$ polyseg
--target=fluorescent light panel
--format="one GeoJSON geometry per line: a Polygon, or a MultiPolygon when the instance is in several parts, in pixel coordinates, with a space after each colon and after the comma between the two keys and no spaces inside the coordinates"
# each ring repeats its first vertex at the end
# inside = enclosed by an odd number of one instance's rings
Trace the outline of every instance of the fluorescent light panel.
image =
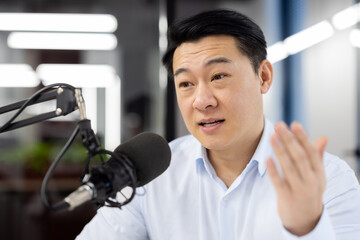
{"type": "Polygon", "coordinates": [[[77,50],[111,50],[115,49],[117,45],[117,41],[116,37],[112,34],[102,34],[80,33],[53,33],[31,32],[10,32],[7,43],[10,48],[23,49],[54,49],[77,50]]]}
{"type": "Polygon", "coordinates": [[[167,47],[167,29],[168,24],[167,19],[165,15],[160,15],[159,20],[159,48],[161,53],[165,52],[167,47]]]}
{"type": "Polygon", "coordinates": [[[27,64],[0,64],[0,87],[35,87],[39,85],[40,81],[31,66],[27,64]]]}
{"type": "Polygon", "coordinates": [[[308,48],[322,41],[327,39],[332,36],[334,32],[333,28],[329,22],[323,21],[293,35],[287,38],[282,42],[278,42],[268,48],[268,60],[273,63],[280,61],[286,58],[290,55],[295,54],[308,48]]]}
{"type": "Polygon", "coordinates": [[[117,77],[117,80],[114,85],[105,88],[105,132],[104,136],[105,140],[105,148],[111,150],[115,149],[121,142],[121,125],[122,127],[121,118],[121,82],[119,77],[117,77]]]}
{"type": "Polygon", "coordinates": [[[117,28],[117,20],[113,15],[107,14],[65,14],[57,13],[53,14],[47,13],[0,13],[0,31],[52,31],[75,32],[114,32],[117,28]]]}
{"type": "Polygon", "coordinates": [[[267,59],[272,63],[278,62],[284,59],[289,55],[287,51],[283,42],[278,42],[267,48],[268,57],[267,59]]]}
{"type": "Polygon", "coordinates": [[[327,39],[333,35],[334,34],[334,30],[330,23],[327,21],[323,21],[310,27],[291,36],[285,39],[284,42],[286,48],[288,53],[290,54],[294,54],[299,52],[320,42],[327,39]]]}
{"type": "Polygon", "coordinates": [[[332,22],[335,28],[339,30],[345,29],[354,25],[360,20],[360,4],[356,4],[339,12],[332,17],[332,22]]]}
{"type": "Polygon", "coordinates": [[[41,64],[37,67],[36,71],[39,77],[43,81],[44,85],[55,83],[67,83],[76,87],[108,87],[113,85],[117,79],[117,75],[113,67],[108,65],[77,64],[41,64]]]}

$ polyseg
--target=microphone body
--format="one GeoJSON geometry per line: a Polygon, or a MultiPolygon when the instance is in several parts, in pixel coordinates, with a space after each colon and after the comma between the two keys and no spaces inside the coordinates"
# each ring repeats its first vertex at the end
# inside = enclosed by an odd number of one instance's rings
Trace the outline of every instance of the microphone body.
{"type": "Polygon", "coordinates": [[[116,199],[116,193],[127,186],[138,187],[142,186],[151,181],[166,170],[170,163],[171,153],[167,142],[161,136],[151,133],[142,133],[125,142],[116,148],[114,152],[116,158],[112,157],[102,165],[91,169],[89,180],[63,200],[67,204],[67,208],[71,210],[84,203],[91,200],[101,205],[109,198],[116,199]],[[132,186],[135,175],[136,186],[132,186]]]}
{"type": "Polygon", "coordinates": [[[64,199],[64,201],[66,204],[66,208],[70,210],[72,210],[77,207],[84,203],[93,199],[94,195],[93,187],[91,187],[92,183],[88,183],[81,186],[64,199]]]}

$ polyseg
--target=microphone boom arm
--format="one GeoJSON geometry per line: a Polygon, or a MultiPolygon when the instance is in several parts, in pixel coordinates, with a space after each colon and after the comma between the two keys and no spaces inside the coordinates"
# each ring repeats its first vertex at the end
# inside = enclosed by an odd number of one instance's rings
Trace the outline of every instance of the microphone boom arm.
{"type": "Polygon", "coordinates": [[[14,103],[0,108],[0,115],[7,112],[22,108],[26,103],[26,106],[32,105],[51,100],[56,99],[57,103],[56,110],[38,115],[38,116],[31,117],[26,119],[11,123],[4,127],[1,126],[0,133],[12,130],[23,127],[46,120],[60,116],[64,116],[78,109],[77,104],[76,98],[74,93],[74,89],[66,86],[63,86],[56,89],[47,92],[43,92],[39,93],[39,96],[36,96],[32,99],[25,100],[14,103]]]}

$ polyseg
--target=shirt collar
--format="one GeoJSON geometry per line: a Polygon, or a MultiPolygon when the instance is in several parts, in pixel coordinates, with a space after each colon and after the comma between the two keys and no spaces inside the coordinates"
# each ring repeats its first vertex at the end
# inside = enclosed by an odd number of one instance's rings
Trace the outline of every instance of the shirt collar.
{"type": "Polygon", "coordinates": [[[271,136],[274,132],[274,128],[272,124],[269,120],[265,119],[265,125],[263,133],[259,143],[253,156],[250,162],[255,160],[258,164],[258,170],[260,175],[263,176],[266,170],[266,159],[271,156],[271,158],[273,154],[270,142],[270,138],[271,136]]]}
{"type": "Polygon", "coordinates": [[[201,173],[202,171],[206,171],[211,175],[213,176],[212,171],[209,171],[209,165],[210,163],[207,157],[207,153],[206,148],[204,148],[201,144],[198,148],[199,151],[197,156],[196,159],[196,169],[197,173],[201,173]]]}
{"type": "MultiPolygon", "coordinates": [[[[273,157],[273,154],[270,142],[270,136],[274,133],[274,129],[273,125],[269,120],[265,119],[265,124],[261,139],[249,164],[253,164],[257,162],[258,171],[261,177],[263,176],[266,170],[266,158],[273,157]]],[[[198,173],[205,170],[213,177],[217,175],[216,174],[209,160],[208,160],[206,148],[205,148],[200,144],[195,148],[197,148],[195,156],[196,162],[196,169],[198,173]]]]}

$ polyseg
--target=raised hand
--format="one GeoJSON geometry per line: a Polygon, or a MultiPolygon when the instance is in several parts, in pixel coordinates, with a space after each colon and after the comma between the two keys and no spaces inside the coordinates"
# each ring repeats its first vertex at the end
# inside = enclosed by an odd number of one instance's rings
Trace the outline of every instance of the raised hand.
{"type": "Polygon", "coordinates": [[[326,184],[326,179],[323,161],[323,154],[328,141],[326,137],[320,137],[314,144],[309,140],[302,126],[298,123],[293,123],[290,128],[284,123],[279,123],[275,125],[275,133],[270,139],[274,152],[283,172],[283,176],[280,175],[275,166],[273,158],[267,158],[267,167],[268,173],[277,193],[277,202],[279,215],[284,226],[288,231],[295,235],[302,236],[312,231],[317,224],[321,216],[323,210],[322,199],[326,184]]]}

